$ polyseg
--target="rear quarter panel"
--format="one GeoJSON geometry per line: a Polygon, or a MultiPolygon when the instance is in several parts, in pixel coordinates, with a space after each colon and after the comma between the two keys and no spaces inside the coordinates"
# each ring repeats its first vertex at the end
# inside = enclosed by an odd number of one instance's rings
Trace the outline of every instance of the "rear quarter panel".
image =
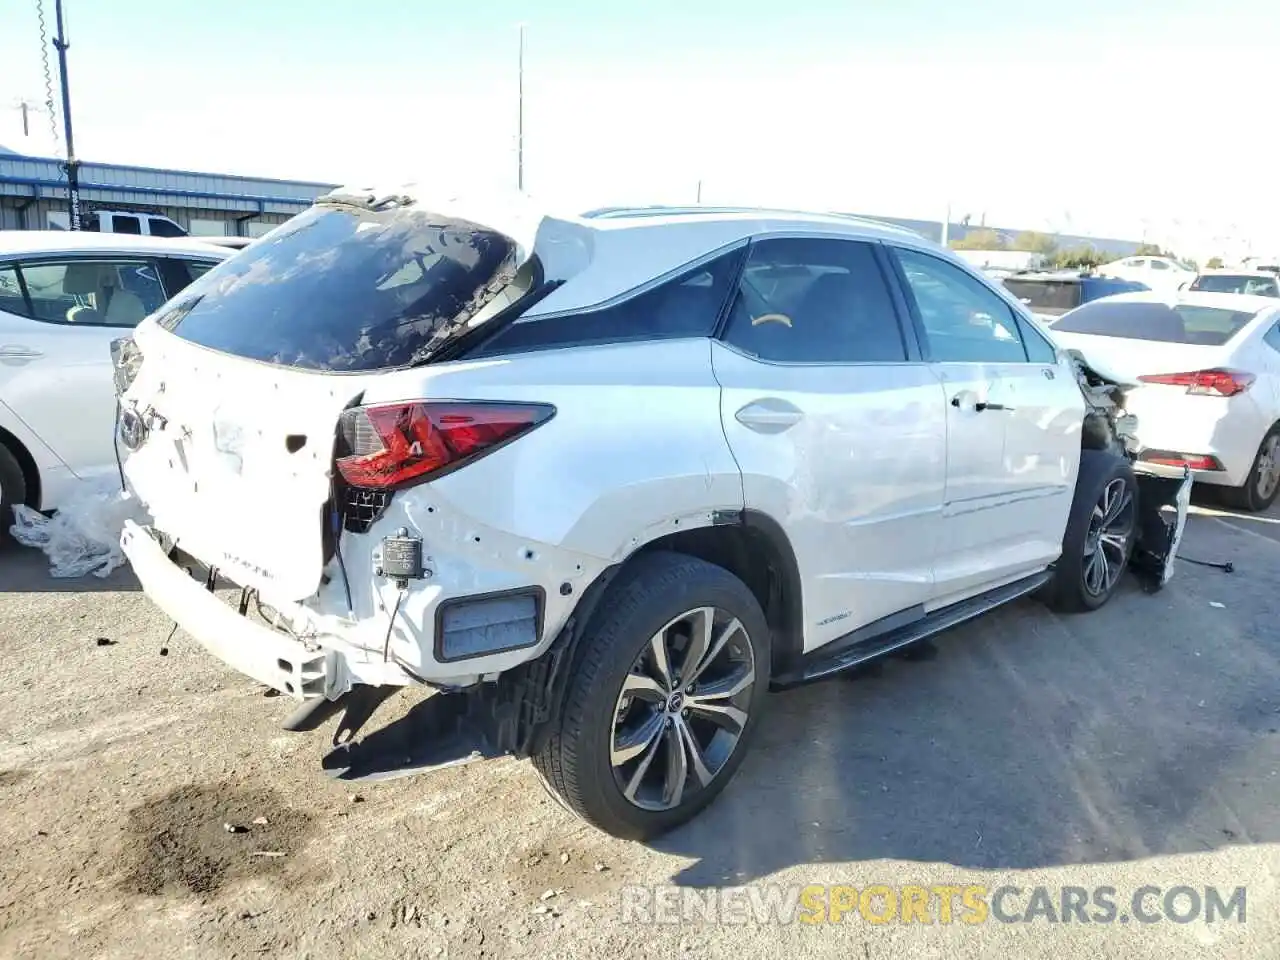
{"type": "MultiPolygon", "coordinates": [[[[383,378],[365,394],[365,404],[421,396],[444,399],[478,399],[550,403],[557,409],[554,417],[536,430],[478,461],[428,484],[424,492],[448,502],[453,512],[523,542],[553,546],[607,563],[619,560],[655,537],[710,523],[712,511],[742,509],[742,481],[720,426],[719,387],[711,372],[710,342],[702,339],[549,350],[425,368],[383,378]]],[[[474,534],[457,545],[465,551],[475,544],[474,534]]]]}

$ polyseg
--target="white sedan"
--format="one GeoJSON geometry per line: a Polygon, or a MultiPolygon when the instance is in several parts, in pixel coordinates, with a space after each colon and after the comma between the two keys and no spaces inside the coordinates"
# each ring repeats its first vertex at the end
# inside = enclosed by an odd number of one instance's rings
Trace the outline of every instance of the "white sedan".
{"type": "Polygon", "coordinates": [[[1080,350],[1101,373],[1141,385],[1127,395],[1126,407],[1140,422],[1144,461],[1189,465],[1197,481],[1221,487],[1225,501],[1242,510],[1262,511],[1271,505],[1280,489],[1280,303],[1276,298],[1240,294],[1185,291],[1176,294],[1142,293],[1123,294],[1088,303],[1068,313],[1051,325],[1051,335],[1063,348],[1080,350]]]}
{"type": "Polygon", "coordinates": [[[107,233],[52,231],[0,231],[0,532],[8,527],[11,504],[23,504],[44,510],[56,509],[80,481],[117,472],[114,445],[115,390],[110,346],[189,283],[235,251],[182,238],[175,239],[107,233]]]}
{"type": "Polygon", "coordinates": [[[1194,280],[1197,274],[1194,268],[1172,257],[1154,256],[1133,256],[1099,266],[1096,271],[1099,276],[1139,282],[1154,290],[1174,290],[1194,280]]]}

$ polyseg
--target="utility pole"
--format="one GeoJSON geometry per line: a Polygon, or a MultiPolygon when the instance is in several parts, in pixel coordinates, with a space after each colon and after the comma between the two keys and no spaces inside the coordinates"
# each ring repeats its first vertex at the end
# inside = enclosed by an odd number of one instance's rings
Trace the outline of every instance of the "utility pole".
{"type": "Polygon", "coordinates": [[[56,22],[57,34],[53,43],[58,52],[65,140],[66,144],[66,170],[68,186],[69,212],[70,230],[81,230],[81,215],[78,173],[78,161],[75,156],[73,141],[68,72],[67,67],[67,51],[69,44],[65,35],[62,0],[55,0],[56,22]]]}
{"type": "Polygon", "coordinates": [[[524,70],[525,24],[521,23],[519,27],[518,86],[518,120],[517,143],[517,186],[519,191],[523,193],[523,166],[524,97],[524,70]]]}
{"type": "Polygon", "coordinates": [[[701,205],[702,199],[702,181],[700,178],[697,182],[696,197],[696,202],[701,205]]]}

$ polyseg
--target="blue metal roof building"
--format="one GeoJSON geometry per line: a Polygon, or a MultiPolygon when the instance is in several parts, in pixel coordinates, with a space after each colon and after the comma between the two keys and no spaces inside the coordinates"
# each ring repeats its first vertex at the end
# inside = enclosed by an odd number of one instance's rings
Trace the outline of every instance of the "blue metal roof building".
{"type": "MultiPolygon", "coordinates": [[[[316,197],[334,188],[331,184],[82,162],[78,169],[83,210],[134,210],[165,215],[192,233],[256,237],[307,208],[316,197]]],[[[60,159],[22,156],[0,150],[0,229],[42,229],[67,226],[68,206],[66,180],[60,159]]]]}

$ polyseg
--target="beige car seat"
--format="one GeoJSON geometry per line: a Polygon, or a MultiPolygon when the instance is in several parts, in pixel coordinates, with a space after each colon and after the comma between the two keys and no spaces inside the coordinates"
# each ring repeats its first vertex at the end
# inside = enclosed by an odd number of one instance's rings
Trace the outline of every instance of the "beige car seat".
{"type": "Polygon", "coordinates": [[[62,283],[62,291],[65,296],[88,296],[92,298],[91,305],[79,304],[70,308],[66,313],[66,320],[70,323],[102,323],[102,316],[96,306],[101,302],[99,286],[101,265],[94,263],[70,263],[65,270],[62,283]]]}
{"type": "Polygon", "coordinates": [[[120,286],[117,268],[106,264],[84,263],[68,264],[63,281],[63,294],[92,295],[93,306],[78,305],[69,309],[66,316],[68,323],[89,323],[120,327],[134,327],[147,315],[146,307],[138,296],[120,286]]]}

